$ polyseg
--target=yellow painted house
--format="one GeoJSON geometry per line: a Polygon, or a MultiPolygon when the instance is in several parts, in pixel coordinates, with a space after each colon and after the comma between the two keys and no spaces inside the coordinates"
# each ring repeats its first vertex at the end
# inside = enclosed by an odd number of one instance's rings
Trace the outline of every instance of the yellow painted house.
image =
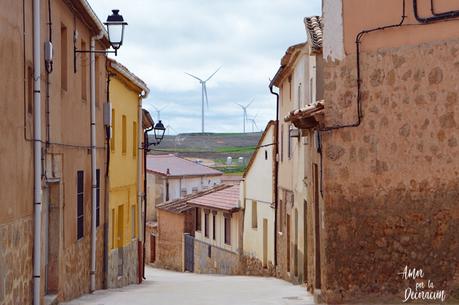
{"type": "Polygon", "coordinates": [[[142,99],[149,93],[149,89],[144,82],[116,61],[109,59],[108,64],[108,70],[110,74],[109,89],[109,99],[111,103],[111,136],[109,166],[109,228],[108,241],[110,250],[108,257],[108,287],[120,287],[139,282],[140,263],[139,242],[141,234],[141,205],[138,201],[142,198],[142,185],[143,151],[141,147],[143,139],[142,99]]]}

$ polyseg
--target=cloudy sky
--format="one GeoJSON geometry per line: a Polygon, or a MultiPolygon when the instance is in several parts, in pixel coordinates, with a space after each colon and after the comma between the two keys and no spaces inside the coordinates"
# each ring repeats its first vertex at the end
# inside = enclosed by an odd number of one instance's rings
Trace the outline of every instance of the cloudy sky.
{"type": "MultiPolygon", "coordinates": [[[[248,111],[249,117],[257,115],[256,120],[259,129],[263,128],[269,120],[275,118],[275,98],[268,91],[269,79],[273,77],[279,66],[280,59],[288,46],[305,41],[306,37],[303,21],[304,16],[318,15],[321,11],[321,0],[315,0],[146,0],[88,0],[101,20],[105,21],[110,10],[117,8],[129,24],[126,30],[124,44],[120,50],[117,59],[145,81],[151,90],[151,94],[144,104],[156,120],[157,115],[153,107],[166,107],[161,113],[161,118],[165,125],[171,126],[171,134],[186,132],[201,132],[201,87],[198,81],[188,76],[183,72],[188,72],[204,79],[211,75],[219,66],[223,68],[208,82],[209,107],[206,111],[206,132],[242,132],[242,110],[235,103],[247,104],[254,98],[254,102],[248,111]]],[[[251,123],[246,128],[251,131],[251,123]]]]}

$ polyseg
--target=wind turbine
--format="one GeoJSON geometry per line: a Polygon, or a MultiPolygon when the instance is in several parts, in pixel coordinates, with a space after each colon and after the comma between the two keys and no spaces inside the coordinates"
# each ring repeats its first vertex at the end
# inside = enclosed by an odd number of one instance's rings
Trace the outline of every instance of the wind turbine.
{"type": "Polygon", "coordinates": [[[243,133],[246,133],[246,122],[248,119],[247,114],[247,110],[250,105],[254,102],[255,98],[253,98],[250,103],[244,106],[244,105],[237,103],[235,103],[243,109],[243,133]]]}
{"type": "Polygon", "coordinates": [[[168,133],[169,136],[170,134],[171,129],[175,134],[178,134],[176,130],[170,125],[167,125],[166,129],[168,133]]]}
{"type": "Polygon", "coordinates": [[[162,111],[168,107],[169,105],[164,106],[160,108],[157,107],[153,105],[152,106],[155,110],[157,113],[157,119],[158,121],[162,119],[160,117],[161,111],[162,111]]]}
{"type": "Polygon", "coordinates": [[[248,121],[251,122],[252,126],[252,132],[254,132],[254,130],[257,130],[258,132],[258,127],[255,120],[258,115],[258,114],[256,115],[255,116],[251,118],[247,118],[248,121]],[[255,129],[254,128],[255,126],[255,129]]]}
{"type": "Polygon", "coordinates": [[[186,72],[184,73],[194,78],[199,81],[202,87],[202,114],[201,112],[202,118],[202,133],[206,132],[205,131],[205,127],[204,122],[205,121],[204,116],[204,108],[205,100],[208,108],[209,106],[208,107],[209,104],[207,90],[206,84],[221,68],[220,66],[216,71],[209,76],[206,80],[203,80],[196,76],[186,72]]]}

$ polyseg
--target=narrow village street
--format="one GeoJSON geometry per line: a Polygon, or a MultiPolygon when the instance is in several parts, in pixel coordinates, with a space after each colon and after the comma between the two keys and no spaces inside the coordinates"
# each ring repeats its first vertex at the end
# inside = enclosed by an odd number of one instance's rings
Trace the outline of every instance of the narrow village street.
{"type": "Polygon", "coordinates": [[[86,295],[63,305],[129,305],[133,304],[140,305],[152,304],[159,305],[181,304],[194,305],[233,305],[237,304],[246,305],[292,305],[299,304],[303,305],[314,304],[312,296],[301,286],[296,286],[284,281],[273,278],[238,276],[209,275],[189,273],[181,273],[146,267],[147,280],[142,285],[133,285],[119,289],[104,290],[98,291],[91,295],[86,295]]]}

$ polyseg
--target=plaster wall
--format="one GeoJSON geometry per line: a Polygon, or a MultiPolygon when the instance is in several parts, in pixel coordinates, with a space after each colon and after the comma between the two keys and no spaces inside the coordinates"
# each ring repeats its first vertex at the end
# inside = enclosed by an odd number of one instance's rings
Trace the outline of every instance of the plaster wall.
{"type": "Polygon", "coordinates": [[[164,210],[158,209],[158,220],[157,259],[156,265],[162,268],[178,271],[184,271],[184,244],[185,216],[182,214],[174,214],[164,210]]]}

